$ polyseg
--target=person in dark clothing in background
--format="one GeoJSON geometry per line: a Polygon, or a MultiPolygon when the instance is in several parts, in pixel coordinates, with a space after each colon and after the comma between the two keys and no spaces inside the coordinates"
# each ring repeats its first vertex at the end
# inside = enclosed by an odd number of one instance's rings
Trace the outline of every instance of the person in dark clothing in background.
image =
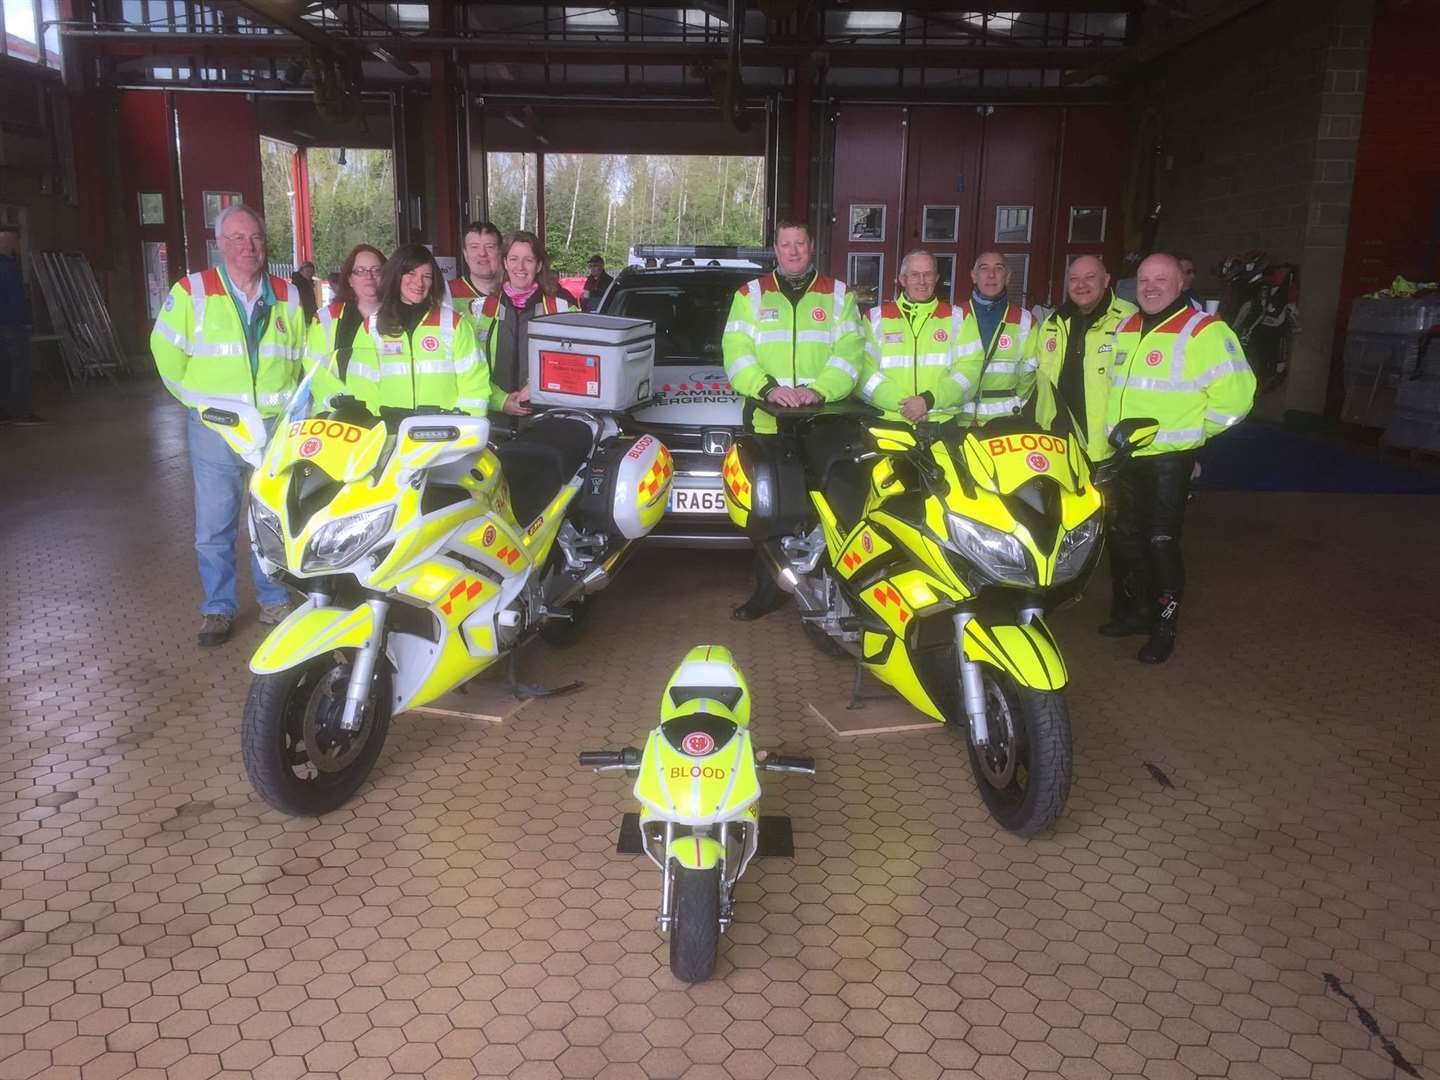
{"type": "Polygon", "coordinates": [[[580,299],[582,310],[589,312],[596,311],[603,296],[613,281],[613,277],[606,272],[603,256],[596,254],[590,258],[588,265],[588,273],[580,299]]]}
{"type": "Polygon", "coordinates": [[[307,261],[301,265],[291,277],[291,282],[298,288],[300,305],[304,313],[307,325],[316,317],[317,308],[316,283],[314,279],[315,269],[315,263],[307,261]]]}
{"type": "Polygon", "coordinates": [[[34,426],[48,422],[33,412],[30,399],[31,381],[31,363],[30,352],[32,320],[19,262],[20,234],[15,228],[0,227],[0,424],[13,423],[20,426],[34,426]]]}

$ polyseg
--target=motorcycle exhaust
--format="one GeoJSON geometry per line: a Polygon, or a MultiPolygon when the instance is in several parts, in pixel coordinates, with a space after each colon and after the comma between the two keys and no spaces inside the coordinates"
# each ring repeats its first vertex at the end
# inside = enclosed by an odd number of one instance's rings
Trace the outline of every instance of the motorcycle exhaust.
{"type": "Polygon", "coordinates": [[[770,539],[757,547],[766,568],[781,589],[795,596],[797,603],[802,610],[808,612],[824,612],[827,608],[823,583],[797,573],[782,548],[780,539],[770,539]]]}

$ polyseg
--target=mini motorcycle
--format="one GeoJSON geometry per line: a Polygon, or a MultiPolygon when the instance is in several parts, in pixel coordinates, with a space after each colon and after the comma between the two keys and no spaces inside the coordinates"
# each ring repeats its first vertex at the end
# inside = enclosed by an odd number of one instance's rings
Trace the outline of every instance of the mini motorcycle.
{"type": "Polygon", "coordinates": [[[1049,432],[1023,418],[1002,418],[962,435],[928,423],[915,427],[878,422],[852,402],[807,409],[775,409],[780,435],[737,439],[723,465],[727,508],[734,523],[747,530],[780,587],[794,594],[807,637],[831,655],[849,655],[923,714],[965,730],[971,767],[983,800],[999,825],[1025,836],[1051,827],[1065,806],[1071,781],[1071,734],[1065,697],[1067,670],[1044,614],[1078,595],[1101,550],[1102,500],[1096,483],[1155,435],[1154,421],[1126,420],[1112,435],[1118,454],[1093,472],[1076,436],[1049,432]]]}
{"type": "Polygon", "coordinates": [[[617,751],[584,751],[578,762],[599,772],[622,771],[635,776],[634,795],[641,803],[640,826],[644,851],[662,872],[658,930],[670,934],[670,963],[673,974],[683,982],[702,982],[714,973],[720,936],[734,920],[733,889],[758,849],[759,771],[814,775],[814,758],[781,756],[754,751],[749,729],[751,702],[747,683],[728,649],[721,646],[698,646],[690,650],[670,678],[661,697],[661,724],[650,732],[643,751],[630,747],[617,751]]]}
{"type": "Polygon", "coordinates": [[[1299,266],[1290,263],[1267,264],[1264,252],[1252,251],[1243,255],[1226,256],[1219,269],[1219,275],[1225,284],[1225,297],[1218,313],[1233,329],[1255,374],[1260,393],[1278,388],[1286,379],[1294,334],[1299,332],[1297,281],[1299,266]]]}
{"type": "Polygon", "coordinates": [[[306,594],[308,598],[268,635],[250,662],[254,678],[242,721],[243,763],[259,796],[276,808],[295,815],[317,815],[339,807],[358,789],[380,754],[392,715],[431,702],[476,676],[538,633],[566,643],[583,623],[587,597],[607,585],[633,541],[646,535],[664,515],[672,468],[668,450],[653,437],[622,438],[613,417],[565,408],[547,412],[519,437],[490,449],[488,419],[435,409],[367,411],[350,398],[312,403],[309,377],[303,380],[269,433],[254,407],[223,399],[198,401],[201,418],[252,465],[250,525],[253,547],[266,574],[306,594]]]}

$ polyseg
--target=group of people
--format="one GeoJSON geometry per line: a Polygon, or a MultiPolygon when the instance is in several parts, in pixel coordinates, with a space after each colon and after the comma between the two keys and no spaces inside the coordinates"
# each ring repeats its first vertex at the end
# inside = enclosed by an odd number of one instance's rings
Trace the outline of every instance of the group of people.
{"type": "MultiPolygon", "coordinates": [[[[1065,303],[1041,323],[1008,296],[1009,270],[1001,253],[983,252],[971,266],[971,296],[955,305],[937,298],[938,261],[925,250],[910,251],[901,262],[896,300],[875,305],[863,319],[846,284],[816,272],[811,229],[802,221],[781,221],[774,245],[776,269],[746,284],[735,295],[722,337],[726,372],[735,390],[747,399],[746,421],[758,433],[775,432],[775,418],[753,406],[762,400],[784,409],[859,396],[899,422],[944,421],[966,428],[1031,411],[1039,424],[1074,428],[1096,462],[1111,455],[1107,434],[1126,417],[1151,417],[1160,422],[1160,435],[1123,467],[1112,491],[1110,525],[1114,596],[1107,636],[1146,636],[1139,659],[1159,664],[1172,653],[1185,584],[1180,535],[1195,456],[1207,439],[1238,423],[1250,408],[1256,382],[1229,326],[1191,305],[1178,259],[1158,253],[1141,262],[1136,281],[1138,307],[1116,296],[1100,258],[1079,256],[1067,268],[1065,303]]],[[[187,407],[202,398],[250,403],[271,424],[307,372],[317,401],[346,394],[369,410],[433,406],[492,416],[497,428],[514,430],[530,412],[527,337],[530,320],[576,307],[545,280],[549,269],[541,238],[523,230],[504,235],[488,221],[468,225],[463,237],[464,273],[447,283],[428,248],[405,244],[388,257],[372,245],[360,244],[345,259],[333,301],[308,315],[295,282],[267,274],[264,219],[239,204],[226,209],[215,224],[221,264],[177,281],[156,320],[150,344],[165,387],[187,407]]],[[[188,433],[196,502],[196,550],[204,596],[199,642],[210,647],[228,640],[237,610],[235,548],[247,476],[246,465],[190,408],[188,433]]],[[[263,624],[279,623],[289,611],[287,593],[252,566],[263,624]]],[[[737,620],[757,619],[778,607],[782,598],[767,573],[759,572],[755,594],[733,611],[737,620]]],[[[597,255],[585,291],[587,301],[610,284],[597,255]]]]}
{"type": "MultiPolygon", "coordinates": [[[[248,474],[245,463],[199,419],[196,401],[220,399],[252,404],[270,426],[305,374],[318,401],[345,394],[369,410],[431,406],[492,416],[497,426],[513,428],[529,411],[527,335],[531,318],[571,310],[569,301],[541,285],[548,268],[543,241],[523,229],[504,236],[488,221],[468,225],[463,242],[465,273],[447,283],[432,253],[421,244],[403,245],[389,256],[369,244],[356,245],[343,263],[334,299],[308,315],[296,282],[267,273],[265,229],[260,213],[237,204],[222,211],[215,225],[220,264],[180,279],[171,290],[152,329],[151,350],[165,387],[190,410],[187,433],[194,484],[196,516],[195,547],[204,597],[198,643],[214,647],[229,639],[237,609],[235,549],[248,474]]],[[[290,611],[286,589],[266,579],[252,560],[261,623],[278,624],[290,611]]]]}
{"type": "MultiPolygon", "coordinates": [[[[1256,382],[1235,335],[1224,322],[1197,307],[1178,258],[1158,252],[1141,261],[1136,276],[1137,305],[1117,297],[1101,259],[1086,255],[1073,259],[1066,272],[1066,300],[1037,327],[1031,313],[1008,298],[1009,270],[1000,252],[982,252],[972,265],[970,297],[955,304],[937,298],[938,261],[925,250],[910,251],[900,265],[896,300],[875,305],[863,320],[846,285],[815,270],[813,240],[807,223],[791,220],[776,227],[776,270],[744,285],[734,296],[722,343],[726,370],[734,389],[747,398],[746,421],[757,434],[776,431],[774,417],[754,407],[761,400],[784,409],[859,397],[895,421],[952,423],[962,429],[1025,413],[1044,427],[1074,430],[1094,462],[1112,456],[1108,434],[1126,418],[1152,418],[1160,423],[1157,438],[1123,465],[1110,491],[1109,527],[1113,591],[1111,616],[1099,632],[1112,637],[1144,636],[1138,660],[1161,664],[1173,654],[1185,584],[1181,544],[1184,515],[1197,454],[1208,439],[1240,423],[1252,405],[1256,382]]],[[[756,619],[776,609],[784,598],[766,571],[758,564],[755,592],[732,613],[739,620],[756,619]]]]}

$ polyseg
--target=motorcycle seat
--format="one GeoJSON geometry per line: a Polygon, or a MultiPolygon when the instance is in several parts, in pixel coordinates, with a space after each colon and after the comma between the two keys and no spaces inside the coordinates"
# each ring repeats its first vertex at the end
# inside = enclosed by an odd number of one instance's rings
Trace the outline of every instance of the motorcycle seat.
{"type": "Polygon", "coordinates": [[[512,440],[497,445],[495,452],[508,485],[516,519],[520,524],[527,524],[540,514],[565,484],[572,479],[594,451],[594,435],[591,427],[582,421],[561,417],[541,417],[512,440]]]}

